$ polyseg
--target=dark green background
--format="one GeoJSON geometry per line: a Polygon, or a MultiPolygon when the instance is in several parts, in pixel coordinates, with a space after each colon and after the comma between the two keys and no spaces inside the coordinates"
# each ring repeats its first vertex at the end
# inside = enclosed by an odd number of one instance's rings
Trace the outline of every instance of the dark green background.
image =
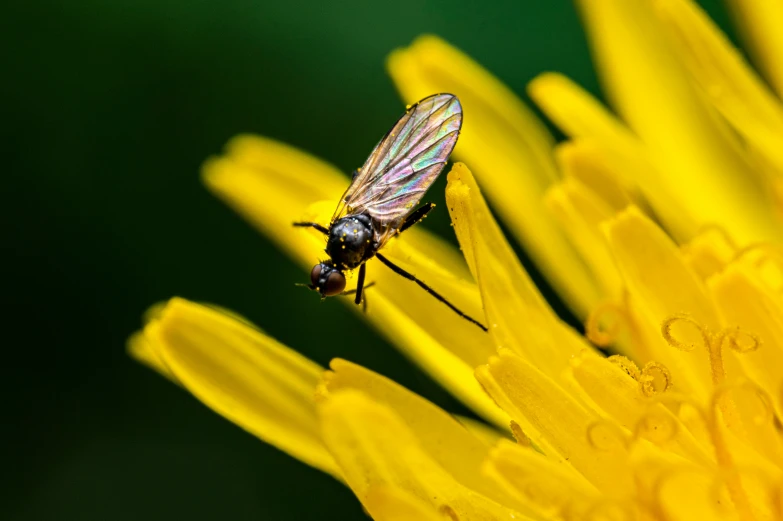
{"type": "MultiPolygon", "coordinates": [[[[148,305],[174,295],[217,303],[246,315],[279,339],[324,365],[333,356],[345,357],[390,376],[452,410],[464,409],[334,300],[324,304],[292,284],[307,277],[199,184],[199,165],[238,132],[255,132],[289,142],[328,160],[347,171],[359,164],[403,108],[384,70],[385,54],[426,31],[441,35],[474,57],[521,95],[530,79],[543,70],[561,70],[596,93],[597,84],[575,10],[568,0],[484,2],[460,0],[371,4],[365,1],[327,2],[76,0],[58,2],[10,2],[0,20],[3,174],[2,235],[4,275],[3,402],[3,487],[0,518],[19,520],[256,520],[365,519],[360,506],[345,487],[251,437],[200,405],[190,395],[126,357],[124,343],[148,305]]],[[[426,225],[450,236],[446,212],[437,212],[426,225]]],[[[726,12],[711,4],[711,11],[724,23],[726,12]]]]}

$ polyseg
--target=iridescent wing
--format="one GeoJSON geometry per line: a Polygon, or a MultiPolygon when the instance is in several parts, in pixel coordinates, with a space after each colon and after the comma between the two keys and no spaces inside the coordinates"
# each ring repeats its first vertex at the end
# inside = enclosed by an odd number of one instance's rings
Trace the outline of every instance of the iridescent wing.
{"type": "Polygon", "coordinates": [[[411,212],[443,169],[456,143],[462,125],[462,107],[457,97],[450,94],[437,94],[426,98],[411,106],[376,146],[351,183],[335,213],[334,219],[348,213],[367,213],[383,231],[389,228],[397,228],[407,214],[411,212]]]}

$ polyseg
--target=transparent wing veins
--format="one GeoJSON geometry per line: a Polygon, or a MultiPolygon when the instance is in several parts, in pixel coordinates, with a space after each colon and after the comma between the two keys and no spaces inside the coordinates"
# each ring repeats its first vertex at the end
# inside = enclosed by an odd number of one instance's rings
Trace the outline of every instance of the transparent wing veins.
{"type": "Polygon", "coordinates": [[[377,145],[346,191],[335,213],[333,220],[348,212],[369,214],[380,228],[394,228],[400,225],[404,217],[411,212],[440,173],[445,165],[458,137],[462,122],[462,111],[458,98],[449,94],[438,94],[422,100],[407,111],[377,145]]]}

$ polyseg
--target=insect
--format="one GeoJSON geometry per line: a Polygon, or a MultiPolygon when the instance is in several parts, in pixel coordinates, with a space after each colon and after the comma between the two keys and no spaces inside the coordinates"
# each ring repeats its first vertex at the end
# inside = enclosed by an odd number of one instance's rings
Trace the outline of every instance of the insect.
{"type": "Polygon", "coordinates": [[[461,317],[487,331],[486,327],[460,310],[432,288],[412,274],[393,263],[379,251],[388,241],[422,220],[435,206],[430,202],[413,209],[442,171],[457,141],[462,125],[462,107],[457,97],[450,94],[434,94],[409,107],[388,133],[377,144],[362,167],[354,172],[352,181],[340,201],[327,228],[315,222],[296,222],[293,226],[314,228],[327,236],[326,252],[330,259],[316,264],[311,272],[311,283],[307,287],[320,293],[322,298],[355,292],[355,304],[362,303],[362,292],[365,287],[366,261],[374,257],[399,275],[414,282],[461,317]],[[359,268],[356,290],[345,292],[346,281],[343,271],[359,268]]]}

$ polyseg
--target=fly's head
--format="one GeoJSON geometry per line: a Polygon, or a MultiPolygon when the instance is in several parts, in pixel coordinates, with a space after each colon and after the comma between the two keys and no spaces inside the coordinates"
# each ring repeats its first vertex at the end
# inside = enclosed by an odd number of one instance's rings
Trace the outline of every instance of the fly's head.
{"type": "Polygon", "coordinates": [[[363,262],[374,255],[374,237],[372,223],[369,216],[361,214],[346,216],[334,222],[330,228],[326,248],[326,252],[331,258],[335,265],[347,269],[353,269],[357,267],[363,262]]]}
{"type": "Polygon", "coordinates": [[[314,266],[311,272],[311,288],[319,292],[323,298],[340,294],[344,291],[346,284],[346,280],[344,275],[341,270],[336,267],[331,261],[324,261],[314,266]]]}

